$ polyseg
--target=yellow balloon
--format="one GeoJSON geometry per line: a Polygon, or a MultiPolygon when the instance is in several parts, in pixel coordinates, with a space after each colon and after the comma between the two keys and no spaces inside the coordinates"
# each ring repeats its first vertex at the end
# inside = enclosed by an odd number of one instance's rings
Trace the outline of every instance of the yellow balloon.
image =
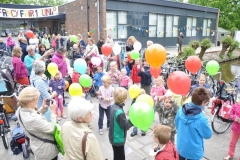
{"type": "Polygon", "coordinates": [[[136,100],[136,102],[139,102],[140,101],[148,103],[151,107],[154,107],[154,102],[153,98],[149,95],[145,94],[143,94],[139,96],[138,97],[136,100]]]}
{"type": "Polygon", "coordinates": [[[131,85],[128,91],[129,91],[130,98],[133,99],[137,97],[140,93],[140,87],[137,85],[131,85]]]}
{"type": "Polygon", "coordinates": [[[72,83],[69,88],[69,94],[72,96],[82,96],[82,88],[80,84],[78,83],[72,83]]]}
{"type": "Polygon", "coordinates": [[[47,67],[48,72],[53,76],[55,76],[58,71],[58,67],[56,63],[49,63],[47,67]]]}

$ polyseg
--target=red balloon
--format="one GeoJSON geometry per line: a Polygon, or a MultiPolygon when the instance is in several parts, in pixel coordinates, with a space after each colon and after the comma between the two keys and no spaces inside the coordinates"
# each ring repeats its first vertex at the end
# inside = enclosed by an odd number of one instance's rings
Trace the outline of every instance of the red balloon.
{"type": "Polygon", "coordinates": [[[197,56],[191,56],[187,58],[185,62],[185,66],[187,70],[193,74],[196,74],[200,69],[202,64],[200,58],[197,56]]]}
{"type": "Polygon", "coordinates": [[[191,81],[189,75],[181,71],[176,71],[172,73],[168,76],[167,83],[168,87],[173,93],[181,95],[187,95],[189,92],[191,84],[191,81]]]}
{"type": "Polygon", "coordinates": [[[154,78],[160,77],[159,76],[161,72],[161,68],[155,68],[151,66],[150,68],[150,72],[154,78]]]}
{"type": "Polygon", "coordinates": [[[102,53],[106,56],[109,56],[112,52],[112,46],[109,44],[104,44],[101,48],[102,53]]]}
{"type": "Polygon", "coordinates": [[[129,62],[133,61],[132,60],[131,55],[130,57],[130,53],[131,52],[127,53],[127,57],[129,62]]]}
{"type": "Polygon", "coordinates": [[[30,38],[34,38],[34,33],[30,30],[29,29],[26,33],[27,37],[30,38]]]}

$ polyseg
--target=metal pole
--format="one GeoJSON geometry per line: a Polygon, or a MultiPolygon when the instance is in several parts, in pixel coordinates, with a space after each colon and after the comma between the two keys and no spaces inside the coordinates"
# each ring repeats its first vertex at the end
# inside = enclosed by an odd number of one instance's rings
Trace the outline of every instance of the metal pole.
{"type": "Polygon", "coordinates": [[[98,40],[100,40],[100,19],[99,21],[100,15],[100,4],[99,0],[97,0],[97,5],[98,19],[98,40]]]}
{"type": "Polygon", "coordinates": [[[87,2],[87,23],[88,33],[90,31],[89,22],[89,7],[88,0],[86,0],[87,2]]]}

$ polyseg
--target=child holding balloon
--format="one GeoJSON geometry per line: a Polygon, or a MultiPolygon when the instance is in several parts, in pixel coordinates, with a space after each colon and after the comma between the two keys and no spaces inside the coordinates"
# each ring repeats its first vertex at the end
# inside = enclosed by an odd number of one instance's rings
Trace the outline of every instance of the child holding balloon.
{"type": "Polygon", "coordinates": [[[61,73],[59,70],[54,77],[54,78],[50,80],[49,87],[53,88],[52,89],[52,91],[56,91],[58,95],[55,98],[56,103],[58,107],[56,109],[57,120],[60,121],[62,116],[64,119],[68,117],[64,114],[63,107],[63,102],[64,94],[63,96],[64,90],[66,86],[65,82],[61,75],[61,73]],[[60,109],[61,114],[59,115],[58,113],[58,109],[60,109]]]}
{"type": "Polygon", "coordinates": [[[150,71],[150,67],[147,61],[145,59],[144,64],[144,66],[142,67],[138,73],[138,76],[141,77],[141,88],[143,88],[149,96],[150,94],[152,79],[152,77],[150,71]]]}
{"type": "Polygon", "coordinates": [[[140,63],[140,59],[136,59],[135,62],[135,63],[132,68],[131,77],[131,78],[133,82],[133,84],[136,84],[140,86],[141,78],[142,77],[138,76],[138,73],[142,67],[140,63]]]}
{"type": "Polygon", "coordinates": [[[162,77],[163,76],[159,76],[159,77],[155,79],[155,85],[151,88],[151,92],[150,94],[154,100],[155,101],[157,101],[159,97],[165,95],[166,91],[165,87],[164,86],[164,81],[162,77]]]}
{"type": "Polygon", "coordinates": [[[121,74],[119,70],[117,69],[117,65],[116,61],[112,61],[110,64],[110,71],[109,69],[108,74],[111,78],[111,83],[112,81],[111,85],[114,89],[115,88],[119,87],[120,74],[121,74]]]}
{"type": "Polygon", "coordinates": [[[128,89],[128,88],[132,83],[131,79],[128,77],[126,73],[127,73],[126,69],[122,68],[124,69],[121,69],[120,82],[120,86],[126,88],[124,89],[128,89]]]}

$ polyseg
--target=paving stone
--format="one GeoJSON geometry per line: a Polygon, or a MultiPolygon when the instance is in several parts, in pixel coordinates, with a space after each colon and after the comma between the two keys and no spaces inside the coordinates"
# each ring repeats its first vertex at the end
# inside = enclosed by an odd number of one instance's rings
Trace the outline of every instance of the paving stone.
{"type": "Polygon", "coordinates": [[[134,149],[137,150],[143,147],[143,143],[142,145],[139,141],[136,140],[134,140],[127,143],[134,149]]]}

